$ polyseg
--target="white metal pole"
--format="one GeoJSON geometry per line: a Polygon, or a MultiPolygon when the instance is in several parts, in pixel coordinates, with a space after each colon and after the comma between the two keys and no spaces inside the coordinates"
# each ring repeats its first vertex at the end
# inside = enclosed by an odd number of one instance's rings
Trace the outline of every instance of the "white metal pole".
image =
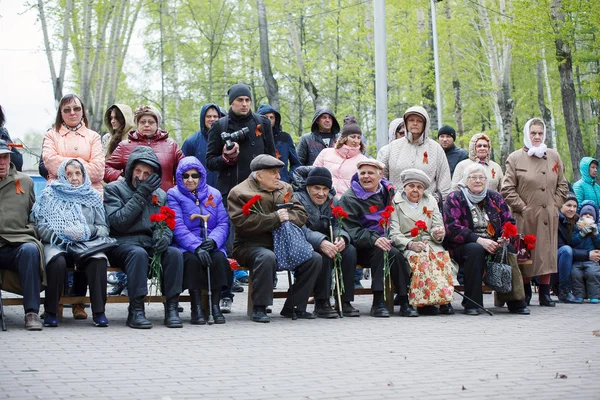
{"type": "Polygon", "coordinates": [[[434,60],[435,70],[436,94],[436,104],[438,125],[438,129],[442,127],[442,104],[440,84],[440,70],[439,66],[438,45],[437,33],[436,12],[435,0],[430,0],[431,4],[432,31],[433,41],[434,60]]]}
{"type": "Polygon", "coordinates": [[[386,41],[386,4],[385,0],[374,0],[374,30],[375,52],[375,77],[376,99],[376,121],[377,143],[377,149],[379,149],[388,143],[388,118],[387,95],[387,64],[386,41]]]}

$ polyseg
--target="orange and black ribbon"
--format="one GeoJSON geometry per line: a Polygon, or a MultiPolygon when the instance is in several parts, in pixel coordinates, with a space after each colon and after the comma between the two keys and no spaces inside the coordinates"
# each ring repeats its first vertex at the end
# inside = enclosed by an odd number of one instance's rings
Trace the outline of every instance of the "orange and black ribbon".
{"type": "Polygon", "coordinates": [[[261,124],[257,124],[256,130],[255,131],[255,135],[258,137],[262,136],[262,133],[260,129],[261,129],[261,124]]]}
{"type": "Polygon", "coordinates": [[[291,192],[287,192],[285,196],[284,197],[284,203],[288,203],[290,199],[291,196],[291,192]]]}
{"type": "Polygon", "coordinates": [[[19,180],[15,180],[16,192],[16,194],[25,194],[25,192],[22,187],[19,180]]]}
{"type": "Polygon", "coordinates": [[[276,149],[276,158],[279,159],[281,158],[281,156],[280,152],[276,149]]]}
{"type": "Polygon", "coordinates": [[[559,165],[558,161],[557,161],[552,169],[552,171],[556,173],[558,176],[559,172],[559,165]]]}
{"type": "Polygon", "coordinates": [[[428,164],[428,156],[427,152],[424,152],[423,157],[423,162],[424,164],[428,164]]]}
{"type": "Polygon", "coordinates": [[[205,201],[205,205],[207,208],[210,204],[214,209],[216,206],[213,200],[214,200],[214,198],[213,194],[210,194],[208,197],[206,203],[205,201]]]}
{"type": "Polygon", "coordinates": [[[492,179],[496,178],[495,177],[496,173],[494,168],[493,167],[491,171],[492,179]]]}
{"type": "Polygon", "coordinates": [[[153,194],[152,197],[152,203],[156,205],[160,204],[159,203],[158,200],[158,196],[155,194],[153,194]]]}
{"type": "Polygon", "coordinates": [[[426,206],[423,206],[423,213],[429,218],[433,217],[432,216],[433,211],[434,211],[433,209],[429,210],[428,210],[426,206]]]}

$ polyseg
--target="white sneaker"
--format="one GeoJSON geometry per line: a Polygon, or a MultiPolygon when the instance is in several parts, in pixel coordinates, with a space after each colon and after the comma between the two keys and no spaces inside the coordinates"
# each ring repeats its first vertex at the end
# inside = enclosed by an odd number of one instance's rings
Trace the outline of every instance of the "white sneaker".
{"type": "Polygon", "coordinates": [[[220,308],[222,313],[225,314],[231,313],[231,309],[233,300],[229,298],[222,298],[220,302],[220,308]]]}

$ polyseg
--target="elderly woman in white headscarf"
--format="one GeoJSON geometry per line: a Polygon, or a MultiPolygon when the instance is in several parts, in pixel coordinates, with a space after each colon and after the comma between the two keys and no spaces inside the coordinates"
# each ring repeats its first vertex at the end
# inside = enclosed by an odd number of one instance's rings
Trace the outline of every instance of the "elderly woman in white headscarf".
{"type": "Polygon", "coordinates": [[[459,189],[459,184],[465,176],[465,172],[468,166],[475,164],[479,164],[483,166],[486,172],[488,188],[499,192],[504,175],[500,165],[490,159],[492,147],[490,138],[485,133],[477,133],[470,139],[469,148],[469,158],[458,163],[455,169],[452,179],[452,191],[459,189]]]}
{"type": "Polygon", "coordinates": [[[537,237],[536,249],[532,253],[532,264],[524,267],[523,274],[527,299],[531,297],[530,279],[535,276],[540,276],[539,305],[553,307],[555,303],[550,296],[550,275],[557,272],[557,252],[549,250],[558,248],[558,212],[566,198],[568,186],[564,176],[564,165],[558,152],[547,147],[544,143],[546,136],[545,124],[540,118],[532,118],[524,125],[524,147],[510,154],[506,161],[505,176],[502,186],[501,193],[510,207],[516,220],[519,233],[526,235],[533,234],[537,237]]]}
{"type": "MultiPolygon", "coordinates": [[[[432,194],[425,193],[432,183],[429,178],[421,169],[405,169],[400,176],[405,189],[401,192],[396,193],[393,200],[394,211],[392,215],[390,227],[390,237],[398,249],[402,251],[413,272],[412,287],[414,283],[419,284],[415,278],[421,259],[418,255],[424,252],[435,254],[445,253],[447,266],[451,267],[450,258],[442,245],[445,235],[444,223],[436,201],[432,194]],[[417,235],[415,233],[418,226],[423,226],[417,235]]],[[[449,302],[441,302],[429,301],[421,302],[415,299],[411,290],[411,304],[417,304],[420,314],[437,314],[438,310],[435,304],[440,304],[439,312],[443,314],[454,314],[452,306],[449,302]],[[425,304],[429,307],[421,307],[425,304]]],[[[449,269],[448,276],[439,276],[441,284],[430,287],[432,299],[440,290],[447,289],[453,286],[449,269]]],[[[405,316],[418,316],[417,312],[410,306],[401,306],[400,315],[405,316]]],[[[451,298],[452,293],[446,293],[446,297],[451,298]]],[[[430,265],[433,266],[433,261],[429,258],[430,265]]]]}

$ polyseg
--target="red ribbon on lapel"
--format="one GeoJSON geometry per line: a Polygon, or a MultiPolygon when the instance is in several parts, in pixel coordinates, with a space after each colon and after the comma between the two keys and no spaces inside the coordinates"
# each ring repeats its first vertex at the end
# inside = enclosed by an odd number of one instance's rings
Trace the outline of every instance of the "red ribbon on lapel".
{"type": "Polygon", "coordinates": [[[291,192],[287,192],[285,196],[284,197],[284,203],[288,203],[290,199],[291,196],[291,192]]]}
{"type": "Polygon", "coordinates": [[[257,126],[255,132],[255,136],[259,137],[262,136],[262,133],[260,129],[261,128],[261,124],[257,124],[257,126]]]}
{"type": "Polygon", "coordinates": [[[558,161],[557,161],[552,169],[552,171],[556,173],[558,176],[559,172],[559,165],[558,161]]]}
{"type": "Polygon", "coordinates": [[[429,218],[433,217],[432,216],[433,211],[434,211],[433,209],[429,210],[428,210],[426,206],[423,206],[423,213],[429,218]]]}
{"type": "Polygon", "coordinates": [[[424,152],[423,157],[423,164],[428,164],[428,156],[427,152],[424,152]]]}
{"type": "Polygon", "coordinates": [[[216,206],[213,200],[214,200],[214,198],[213,194],[210,194],[208,197],[206,203],[205,201],[205,205],[207,208],[210,204],[214,209],[216,206]]]}
{"type": "Polygon", "coordinates": [[[492,179],[496,178],[495,177],[496,173],[493,167],[491,171],[492,179]]]}
{"type": "Polygon", "coordinates": [[[152,196],[152,202],[153,204],[157,205],[159,204],[158,200],[158,196],[155,194],[153,195],[152,196]]]}
{"type": "Polygon", "coordinates": [[[22,187],[19,180],[15,180],[16,192],[16,194],[24,194],[25,192],[22,187]]]}

